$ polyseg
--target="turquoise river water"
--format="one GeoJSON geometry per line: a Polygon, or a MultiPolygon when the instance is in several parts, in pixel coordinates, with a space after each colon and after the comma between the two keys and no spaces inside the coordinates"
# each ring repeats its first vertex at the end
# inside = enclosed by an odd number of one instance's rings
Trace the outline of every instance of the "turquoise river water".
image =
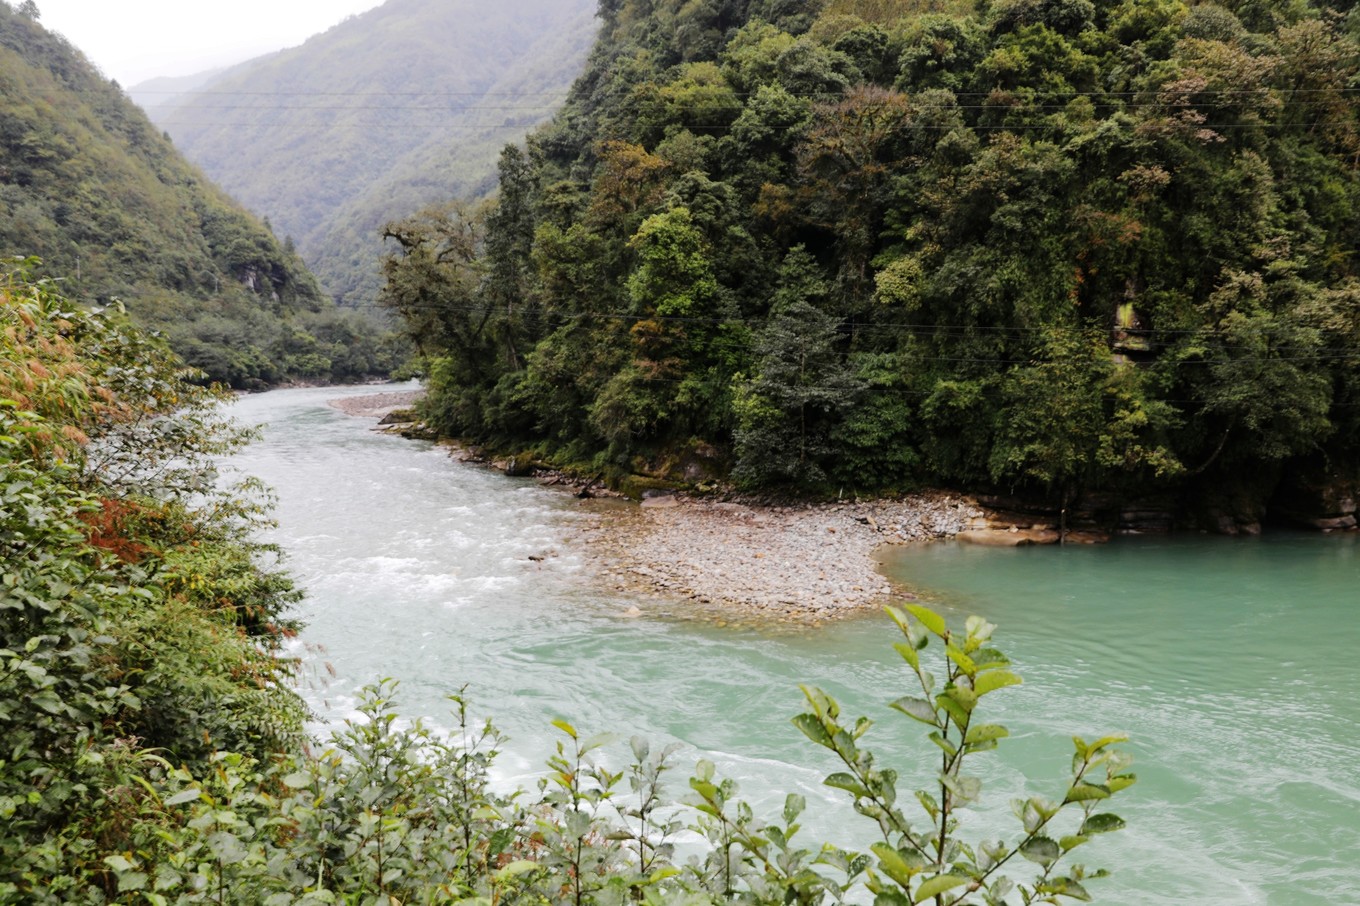
{"type": "MultiPolygon", "coordinates": [[[[399,679],[402,712],[440,726],[447,718],[446,695],[466,685],[474,704],[512,738],[499,763],[499,782],[531,787],[552,746],[554,717],[582,728],[684,744],[672,792],[682,794],[687,770],[701,756],[735,779],[758,813],[776,817],[786,792],[802,792],[810,802],[805,846],[824,839],[863,845],[868,829],[820,779],[834,766],[788,722],[802,708],[798,683],[819,684],[838,698],[846,712],[878,721],[866,739],[883,763],[899,767],[904,789],[927,784],[937,757],[912,722],[885,707],[908,689],[889,620],[876,614],[815,630],[720,627],[665,606],[623,598],[594,588],[568,541],[585,512],[571,496],[456,461],[439,447],[375,434],[370,420],[346,417],[325,402],[369,390],[305,389],[242,398],[234,413],[265,433],[235,464],[273,485],[279,497],[277,540],[304,588],[303,691],[323,725],[351,718],[361,687],[386,676],[399,679]]],[[[1130,733],[1140,782],[1111,804],[1129,828],[1084,847],[1083,862],[1111,869],[1113,877],[1090,885],[1099,903],[1304,906],[1360,903],[1360,537],[1281,534],[1257,539],[1188,538],[1124,540],[1102,547],[987,550],[944,544],[885,551],[884,572],[952,617],[978,613],[1000,626],[997,640],[1026,682],[989,698],[1014,737],[984,760],[984,806],[966,822],[973,836],[1011,835],[1008,801],[1027,794],[1061,795],[1072,734],[1130,733]]]]}

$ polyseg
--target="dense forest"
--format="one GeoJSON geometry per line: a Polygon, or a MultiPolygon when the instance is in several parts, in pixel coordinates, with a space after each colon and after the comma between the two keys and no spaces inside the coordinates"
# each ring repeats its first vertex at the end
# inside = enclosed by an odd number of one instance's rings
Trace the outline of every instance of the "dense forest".
{"type": "Polygon", "coordinates": [[[294,251],[190,166],[117,85],[107,80],[70,43],[42,28],[36,9],[0,3],[0,258],[39,256],[43,273],[62,277],[68,294],[92,304],[122,303],[140,323],[163,330],[181,355],[214,379],[239,387],[261,387],[289,379],[342,380],[389,371],[396,351],[380,349],[366,320],[338,313],[294,251]]]}
{"type": "Polygon", "coordinates": [[[296,47],[241,64],[174,102],[150,108],[153,119],[173,137],[177,146],[235,198],[270,221],[280,236],[291,238],[327,293],[342,304],[374,315],[379,286],[382,223],[443,198],[483,195],[494,188],[496,155],[505,143],[517,141],[552,115],[581,69],[595,30],[593,0],[510,0],[490,5],[464,0],[392,0],[348,20],[296,47]]]}
{"type": "Polygon", "coordinates": [[[603,0],[601,37],[564,110],[521,150],[503,152],[498,205],[486,211],[451,203],[390,225],[385,297],[433,362],[429,415],[444,432],[616,474],[731,474],[742,486],[834,494],[936,483],[1022,497],[1117,523],[1176,519],[1223,531],[1254,530],[1266,513],[1326,521],[1351,513],[1360,461],[1360,285],[1355,257],[1360,196],[1360,21],[1349,2],[1128,0],[819,0],[603,0]]]}

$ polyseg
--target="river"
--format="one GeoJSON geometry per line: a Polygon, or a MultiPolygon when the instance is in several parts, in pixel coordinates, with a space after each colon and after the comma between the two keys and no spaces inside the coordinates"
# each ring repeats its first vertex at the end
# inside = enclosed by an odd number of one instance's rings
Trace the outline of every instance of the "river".
{"type": "MultiPolygon", "coordinates": [[[[278,541],[307,595],[298,615],[308,624],[296,649],[305,661],[302,691],[324,726],[350,718],[362,687],[387,676],[400,680],[401,711],[440,726],[448,718],[445,696],[466,685],[476,711],[490,715],[511,740],[499,763],[498,782],[532,787],[553,742],[550,720],[563,717],[582,729],[684,744],[671,789],[678,796],[696,758],[712,759],[760,813],[775,818],[788,791],[809,797],[806,846],[821,839],[862,843],[864,825],[820,779],[834,766],[788,722],[802,708],[798,683],[818,684],[837,697],[847,713],[877,720],[866,741],[883,763],[899,767],[904,789],[926,784],[937,756],[912,723],[885,706],[908,690],[889,621],[876,614],[815,630],[721,626],[596,589],[569,542],[586,509],[567,494],[456,461],[438,446],[375,434],[370,420],[349,418],[325,403],[364,389],[283,390],[242,399],[234,407],[240,420],[263,425],[264,438],[238,457],[235,465],[273,485],[278,495],[278,541]]],[[[1084,848],[1082,862],[1111,869],[1113,877],[1090,885],[1100,904],[1360,905],[1360,675],[1355,656],[1360,643],[1360,537],[1286,535],[1254,539],[1186,538],[1126,541],[1099,548],[984,550],[946,544],[889,551],[883,569],[955,619],[977,612],[1000,626],[999,638],[1026,684],[988,698],[1013,735],[996,755],[983,756],[986,807],[968,818],[970,831],[994,837],[1014,829],[1007,802],[1018,795],[1060,795],[1072,735],[1128,732],[1140,782],[1111,804],[1130,827],[1084,848]]]]}

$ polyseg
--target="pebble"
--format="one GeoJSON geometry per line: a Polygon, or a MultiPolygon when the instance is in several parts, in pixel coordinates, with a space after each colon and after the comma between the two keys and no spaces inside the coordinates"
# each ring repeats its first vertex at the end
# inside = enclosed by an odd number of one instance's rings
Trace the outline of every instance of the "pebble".
{"type": "Polygon", "coordinates": [[[938,494],[924,493],[896,499],[803,506],[765,507],[676,497],[671,508],[613,507],[598,511],[578,535],[582,555],[594,566],[593,574],[611,586],[666,600],[684,600],[725,616],[760,615],[780,620],[823,621],[886,603],[892,596],[911,598],[907,591],[894,589],[879,572],[874,553],[885,544],[902,544],[952,537],[983,513],[976,505],[938,494]]]}

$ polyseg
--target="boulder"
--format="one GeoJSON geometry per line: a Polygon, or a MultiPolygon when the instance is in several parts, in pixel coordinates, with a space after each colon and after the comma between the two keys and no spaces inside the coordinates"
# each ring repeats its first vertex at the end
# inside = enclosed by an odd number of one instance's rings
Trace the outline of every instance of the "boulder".
{"type": "Polygon", "coordinates": [[[1008,530],[986,529],[970,529],[959,533],[955,538],[960,542],[982,546],[999,547],[1018,547],[1022,546],[1056,544],[1062,539],[1057,530],[1039,529],[1020,529],[1014,527],[1008,530]]]}
{"type": "Polygon", "coordinates": [[[674,492],[652,489],[644,492],[641,502],[641,506],[646,509],[667,508],[673,508],[679,506],[679,499],[674,492]]]}

